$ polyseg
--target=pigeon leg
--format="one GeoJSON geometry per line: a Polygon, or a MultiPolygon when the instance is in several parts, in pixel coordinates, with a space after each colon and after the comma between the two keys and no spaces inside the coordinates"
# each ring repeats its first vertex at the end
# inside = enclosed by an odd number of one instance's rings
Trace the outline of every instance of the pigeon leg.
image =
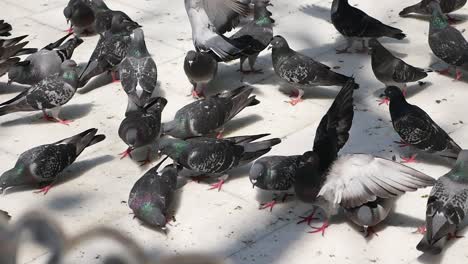
{"type": "Polygon", "coordinates": [[[223,184],[224,184],[228,177],[227,173],[226,175],[224,175],[220,177],[219,176],[219,181],[216,183],[209,185],[212,187],[208,189],[210,190],[217,189],[218,189],[218,193],[222,188],[223,184]]]}
{"type": "Polygon", "coordinates": [[[299,88],[295,88],[292,92],[290,96],[292,99],[288,102],[289,101],[285,101],[289,103],[293,106],[294,106],[303,101],[302,96],[303,98],[304,92],[303,90],[299,88]]]}
{"type": "Polygon", "coordinates": [[[448,240],[457,239],[464,238],[464,236],[461,236],[457,235],[456,231],[455,233],[449,233],[447,237],[448,240]]]}
{"type": "Polygon", "coordinates": [[[197,83],[192,91],[192,97],[195,99],[199,99],[204,97],[204,88],[205,88],[203,83],[197,83]]]}
{"type": "Polygon", "coordinates": [[[316,207],[314,207],[312,211],[309,215],[305,216],[300,216],[300,218],[303,219],[296,223],[298,224],[302,224],[301,223],[307,222],[307,225],[311,225],[310,224],[313,220],[317,220],[319,218],[315,218],[316,207]]]}
{"type": "Polygon", "coordinates": [[[116,82],[120,82],[120,80],[118,76],[117,77],[117,72],[115,71],[111,71],[112,82],[114,83],[116,82]]]}
{"type": "Polygon", "coordinates": [[[362,48],[356,51],[359,53],[368,53],[369,51],[369,50],[366,44],[366,40],[365,39],[361,40],[361,42],[362,48]]]}
{"type": "Polygon", "coordinates": [[[259,54],[260,53],[256,53],[256,54],[249,56],[248,59],[249,64],[250,68],[250,73],[257,74],[263,74],[263,71],[260,69],[256,70],[254,67],[256,61],[259,54]]]}
{"type": "Polygon", "coordinates": [[[139,161],[140,165],[141,166],[145,166],[151,163],[150,157],[151,153],[151,150],[149,149],[148,148],[147,153],[145,160],[139,161]]]}
{"type": "Polygon", "coordinates": [[[53,118],[47,114],[46,110],[44,109],[42,110],[43,114],[43,118],[42,116],[41,118],[48,121],[55,121],[54,118],[53,118]]]}
{"type": "Polygon", "coordinates": [[[52,109],[51,110],[52,118],[61,124],[66,125],[68,125],[73,122],[73,120],[69,120],[61,119],[60,120],[59,115],[61,107],[59,106],[52,109]]]}
{"type": "Polygon", "coordinates": [[[128,155],[131,159],[132,157],[131,152],[135,149],[131,147],[128,147],[125,151],[118,154],[119,155],[121,155],[120,159],[123,159],[127,157],[128,155]]]}
{"type": "Polygon", "coordinates": [[[52,187],[52,186],[54,182],[52,182],[52,183],[44,187],[39,190],[34,192],[35,193],[43,193],[43,195],[46,195],[52,187]]]}
{"type": "Polygon", "coordinates": [[[200,175],[196,176],[190,177],[192,181],[199,183],[203,180],[208,179],[209,179],[209,177],[205,175],[200,175]]]}
{"type": "Polygon", "coordinates": [[[311,227],[315,230],[307,232],[310,233],[312,234],[315,233],[319,233],[319,232],[324,236],[326,230],[329,226],[329,223],[327,219],[326,222],[325,220],[321,227],[311,227]]]}
{"type": "Polygon", "coordinates": [[[406,98],[407,96],[407,85],[405,84],[402,89],[403,96],[406,98]]]}
{"type": "Polygon", "coordinates": [[[406,157],[400,157],[402,160],[401,164],[402,163],[414,163],[418,162],[416,160],[417,154],[413,154],[412,156],[408,158],[406,157]]]}
{"type": "Polygon", "coordinates": [[[407,143],[402,141],[394,141],[394,143],[399,144],[400,149],[401,148],[405,147],[409,147],[411,145],[407,143]]]}
{"type": "Polygon", "coordinates": [[[364,234],[364,235],[366,238],[372,235],[378,236],[378,235],[374,228],[369,226],[365,227],[367,226],[364,226],[364,230],[362,231],[364,234]]]}
{"type": "Polygon", "coordinates": [[[413,233],[424,234],[428,231],[427,230],[426,226],[421,226],[419,227],[418,227],[416,231],[412,232],[413,233]]]}
{"type": "Polygon", "coordinates": [[[222,139],[223,137],[224,127],[220,129],[217,134],[216,138],[218,139],[222,139]]]}
{"type": "Polygon", "coordinates": [[[463,76],[462,72],[458,69],[456,69],[456,73],[454,81],[458,81],[461,80],[462,76],[463,76]]]}
{"type": "Polygon", "coordinates": [[[272,201],[265,203],[263,203],[261,204],[259,209],[261,210],[269,208],[271,213],[273,209],[273,207],[276,205],[277,201],[275,197],[272,201]]]}
{"type": "Polygon", "coordinates": [[[63,31],[69,33],[74,33],[74,31],[72,26],[71,26],[67,29],[63,31]]]}
{"type": "Polygon", "coordinates": [[[350,53],[349,50],[352,46],[353,44],[353,40],[349,38],[346,39],[347,42],[346,47],[343,49],[336,49],[336,54],[350,53]]]}
{"type": "Polygon", "coordinates": [[[389,99],[388,97],[385,97],[379,100],[377,100],[379,106],[385,104],[385,105],[389,105],[390,100],[389,99]]]}
{"type": "Polygon", "coordinates": [[[295,195],[291,194],[286,193],[283,195],[282,202],[285,202],[289,196],[293,196],[295,195]]]}
{"type": "Polygon", "coordinates": [[[239,70],[238,70],[240,73],[247,74],[250,72],[248,71],[244,71],[243,68],[244,63],[246,59],[246,57],[245,56],[241,56],[240,59],[240,61],[239,70]]]}

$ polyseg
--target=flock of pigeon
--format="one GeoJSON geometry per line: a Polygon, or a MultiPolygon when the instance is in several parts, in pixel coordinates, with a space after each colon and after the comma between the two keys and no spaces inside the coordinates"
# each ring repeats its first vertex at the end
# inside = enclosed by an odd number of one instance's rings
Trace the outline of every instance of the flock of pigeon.
{"type": "MultiPolygon", "coordinates": [[[[191,25],[194,50],[186,52],[184,70],[193,87],[192,94],[197,100],[181,108],[170,122],[162,123],[161,116],[168,100],[157,95],[157,66],[146,48],[143,28],[123,12],[109,9],[102,0],[70,0],[63,12],[71,26],[69,34],[39,50],[26,47],[25,36],[0,39],[0,75],[8,74],[9,82],[31,85],[12,99],[0,104],[0,115],[24,111],[42,111],[46,119],[66,124],[71,122],[60,117],[60,107],[72,99],[76,91],[100,74],[111,73],[114,81],[119,79],[128,97],[128,108],[118,130],[119,137],[129,146],[121,157],[131,157],[134,149],[148,149],[148,163],[154,146],[165,158],[141,177],[132,188],[128,203],[137,218],[147,225],[164,229],[170,218],[168,211],[177,189],[183,187],[182,170],[190,171],[190,176],[214,176],[220,180],[211,188],[220,190],[230,170],[254,162],[250,170],[250,180],[254,187],[287,194],[292,191],[303,202],[312,204],[314,211],[302,220],[314,229],[312,233],[324,233],[329,224],[327,219],[342,210],[351,221],[364,228],[366,234],[387,217],[396,198],[406,192],[433,185],[427,205],[425,234],[416,249],[433,254],[440,253],[444,245],[463,225],[468,208],[468,151],[463,149],[419,107],[408,103],[405,97],[407,83],[421,81],[431,70],[411,66],[389,52],[377,39],[385,37],[401,40],[406,36],[401,30],[384,24],[349,4],[347,0],[332,0],[331,21],[348,42],[346,47],[336,53],[349,52],[355,41],[361,41],[362,49],[357,52],[370,52],[374,76],[386,86],[384,103],[388,103],[394,128],[401,138],[401,143],[455,161],[452,170],[437,180],[421,172],[396,162],[366,154],[337,155],[347,142],[354,115],[353,92],[360,87],[353,78],[334,72],[331,68],[291,49],[286,39],[273,33],[274,21],[268,7],[272,5],[268,0],[206,0],[185,0],[185,6],[191,25]],[[260,140],[270,134],[251,135],[222,138],[223,127],[243,109],[260,103],[252,94],[254,88],[245,86],[205,97],[208,85],[216,76],[219,63],[240,59],[240,70],[243,74],[263,72],[255,67],[257,56],[269,46],[272,50],[273,68],[279,77],[295,87],[290,104],[300,103],[304,87],[325,86],[342,86],[341,90],[318,126],[312,150],[293,156],[263,156],[282,141],[277,138],[260,140]],[[98,34],[99,40],[87,64],[81,68],[72,59],[74,50],[84,41],[80,38],[98,34]],[[311,223],[318,208],[325,212],[326,218],[321,227],[312,227],[311,223]],[[251,12],[254,18],[242,25],[238,31],[229,37],[224,34],[240,25],[240,18],[251,12]],[[166,158],[172,159],[173,163],[159,170],[166,158]],[[247,59],[249,71],[243,67],[247,59]]],[[[94,127],[81,133],[56,142],[35,147],[21,154],[13,168],[3,173],[0,178],[0,190],[18,186],[40,186],[44,195],[60,177],[60,173],[73,162],[87,148],[105,139],[94,127]]],[[[430,16],[429,44],[434,54],[449,65],[456,68],[468,63],[468,43],[459,31],[450,25],[452,18],[447,14],[464,6],[467,0],[425,0],[402,10],[401,16],[414,13],[430,16]]],[[[12,26],[1,20],[0,36],[9,36],[12,26]]],[[[275,200],[260,207],[273,209],[275,200]]],[[[462,78],[461,72],[456,70],[455,80],[462,78]]],[[[413,157],[404,159],[404,163],[415,161],[413,157]]]]}

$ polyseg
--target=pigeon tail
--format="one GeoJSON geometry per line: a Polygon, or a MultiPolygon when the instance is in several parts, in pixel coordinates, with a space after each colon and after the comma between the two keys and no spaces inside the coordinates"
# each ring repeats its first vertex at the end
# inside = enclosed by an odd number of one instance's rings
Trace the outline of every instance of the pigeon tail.
{"type": "Polygon", "coordinates": [[[60,47],[65,40],[73,34],[74,33],[70,33],[65,36],[56,41],[56,42],[48,44],[48,45],[43,48],[44,49],[48,50],[52,50],[60,47]]]}
{"type": "Polygon", "coordinates": [[[69,40],[65,43],[59,47],[58,53],[62,60],[63,61],[71,59],[72,56],[74,51],[77,47],[83,43],[83,39],[76,37],[74,38],[69,40]]]}
{"type": "Polygon", "coordinates": [[[249,97],[251,93],[253,90],[253,88],[240,87],[234,91],[233,92],[231,99],[233,103],[233,106],[230,112],[227,120],[230,120],[245,108],[249,106],[253,106],[259,103],[259,101],[253,96],[249,97]]]}
{"type": "Polygon", "coordinates": [[[16,105],[6,105],[1,107],[0,108],[0,116],[2,116],[10,113],[17,112],[17,110],[15,106],[16,105]]]}
{"type": "Polygon", "coordinates": [[[57,142],[58,143],[74,144],[76,147],[76,156],[79,156],[84,149],[102,141],[105,139],[105,135],[96,135],[96,134],[98,130],[96,128],[92,128],[85,131],[70,138],[57,142]]]}
{"type": "Polygon", "coordinates": [[[462,150],[462,148],[456,143],[452,140],[450,139],[447,144],[447,149],[439,153],[440,156],[453,159],[457,159],[459,154],[462,150]]]}
{"type": "Polygon", "coordinates": [[[269,152],[273,146],[277,145],[277,144],[281,143],[281,139],[277,138],[273,138],[273,139],[250,143],[244,145],[244,153],[242,156],[240,163],[244,164],[252,161],[269,152]]]}

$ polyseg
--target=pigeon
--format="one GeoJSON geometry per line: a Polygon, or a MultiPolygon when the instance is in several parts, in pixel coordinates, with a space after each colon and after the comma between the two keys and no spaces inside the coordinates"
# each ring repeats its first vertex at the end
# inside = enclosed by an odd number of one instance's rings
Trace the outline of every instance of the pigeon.
{"type": "Polygon", "coordinates": [[[375,39],[371,39],[369,42],[369,46],[371,49],[371,63],[373,72],[377,79],[385,85],[385,87],[392,86],[396,86],[403,90],[403,93],[406,94],[406,83],[411,82],[415,82],[427,77],[427,72],[433,72],[429,69],[423,69],[414,67],[406,63],[402,60],[396,57],[384,47],[383,47],[379,41],[375,39]]]}
{"type": "Polygon", "coordinates": [[[112,28],[102,34],[85,68],[81,74],[79,80],[79,87],[83,87],[91,78],[105,72],[112,72],[113,81],[117,80],[114,75],[117,67],[127,55],[128,48],[131,42],[131,35],[133,30],[142,26],[122,15],[115,15],[112,19],[112,28]]]}
{"type": "Polygon", "coordinates": [[[243,43],[236,46],[243,46],[247,47],[242,50],[242,54],[240,58],[240,73],[262,73],[262,71],[254,69],[254,65],[259,54],[262,51],[268,46],[273,36],[273,25],[274,21],[271,17],[271,13],[267,10],[267,6],[273,6],[268,0],[256,0],[254,4],[254,19],[245,25],[233,35],[230,38],[234,43],[243,43]],[[244,71],[243,66],[244,62],[247,58],[250,66],[250,71],[244,71]]]}
{"type": "Polygon", "coordinates": [[[347,46],[341,50],[337,50],[337,53],[346,53],[353,44],[354,40],[360,39],[362,42],[362,52],[367,50],[365,41],[371,38],[389,37],[400,40],[407,36],[399,29],[391,27],[382,23],[376,19],[371,17],[361,10],[349,5],[348,0],[333,0],[331,10],[331,19],[332,23],[339,33],[340,33],[347,39],[347,46]]]}
{"type": "MultiPolygon", "coordinates": [[[[419,149],[430,153],[434,152],[441,156],[456,159],[462,148],[441,128],[434,122],[426,112],[417,106],[409,104],[404,97],[400,89],[394,86],[386,87],[385,94],[390,100],[390,113],[394,129],[398,133],[402,140],[403,144],[407,144],[419,149]]],[[[413,155],[410,159],[404,158],[404,162],[407,163],[414,162],[416,155],[413,155]]]]}
{"type": "MultiPolygon", "coordinates": [[[[353,97],[354,89],[358,86],[351,77],[344,85],[327,112],[322,118],[317,128],[314,143],[313,150],[306,152],[297,159],[295,178],[293,182],[294,194],[302,201],[308,203],[315,203],[316,199],[321,187],[326,179],[326,173],[331,165],[336,159],[339,151],[346,143],[349,137],[349,131],[352,125],[354,114],[353,97]]],[[[305,221],[310,222],[314,216],[314,211],[309,217],[303,217],[305,221]]],[[[329,223],[325,222],[323,226],[316,232],[324,231],[329,223]]]]}
{"type": "Polygon", "coordinates": [[[260,102],[254,96],[250,96],[253,90],[253,87],[241,87],[234,90],[221,93],[196,101],[185,106],[177,111],[173,120],[163,124],[163,133],[177,138],[184,139],[200,136],[207,136],[219,131],[218,136],[219,138],[223,130],[223,126],[246,107],[256,105],[260,102]]]}
{"type": "Polygon", "coordinates": [[[96,135],[98,129],[92,128],[74,136],[64,139],[54,143],[38,146],[26,151],[20,155],[14,167],[0,175],[0,194],[9,187],[24,186],[35,186],[45,184],[49,184],[43,188],[39,192],[47,193],[55,182],[58,180],[60,172],[72,164],[81,153],[86,148],[102,141],[105,139],[105,135],[96,135]]]}
{"type": "MultiPolygon", "coordinates": [[[[131,156],[132,151],[138,148],[149,145],[157,140],[160,136],[162,131],[161,124],[161,115],[163,110],[167,103],[166,99],[162,97],[152,98],[143,108],[140,108],[136,111],[126,113],[126,118],[121,123],[118,132],[120,138],[129,146],[126,151],[121,153],[122,159],[127,156],[131,156]]],[[[149,157],[144,162],[145,165],[148,161],[149,157]]]]}
{"type": "Polygon", "coordinates": [[[16,112],[42,110],[45,119],[57,121],[62,124],[67,124],[72,121],[60,119],[59,114],[62,105],[66,104],[75,95],[78,78],[76,70],[76,63],[71,60],[67,60],[62,63],[60,73],[57,73],[50,75],[36,84],[28,88],[12,99],[0,104],[0,116],[16,112]],[[51,109],[52,117],[49,117],[46,112],[47,109],[51,109]]]}
{"type": "MultiPolygon", "coordinates": [[[[431,0],[424,0],[414,5],[410,6],[409,6],[403,9],[399,14],[401,17],[407,16],[413,13],[418,14],[425,15],[429,15],[433,14],[431,9],[428,5],[431,0]]],[[[439,0],[440,6],[442,11],[449,20],[454,22],[457,20],[447,15],[450,13],[460,9],[466,4],[467,0],[439,0]]]]}
{"type": "MultiPolygon", "coordinates": [[[[276,36],[271,40],[272,50],[272,58],[274,70],[278,76],[292,85],[305,86],[326,86],[343,85],[351,78],[344,75],[334,72],[327,66],[295,51],[290,48],[286,40],[281,36],[276,36]]],[[[290,101],[293,106],[302,101],[301,97],[303,96],[304,92],[301,88],[296,88],[296,92],[297,96],[290,101]]]]}
{"type": "Polygon", "coordinates": [[[462,74],[456,67],[461,66],[468,62],[468,43],[460,31],[449,25],[441,10],[437,2],[433,1],[428,5],[433,9],[431,19],[428,39],[429,45],[433,53],[440,59],[449,64],[449,68],[445,70],[440,71],[441,74],[448,74],[450,67],[455,67],[456,75],[454,80],[459,80],[462,78],[462,74]]]}
{"type": "Polygon", "coordinates": [[[339,157],[331,166],[329,170],[325,175],[325,180],[318,194],[318,202],[326,212],[327,217],[337,213],[339,207],[343,209],[347,218],[356,224],[363,227],[365,235],[368,236],[369,232],[373,232],[372,227],[383,221],[388,215],[393,207],[395,199],[406,192],[416,191],[417,189],[431,186],[435,184],[435,179],[425,174],[404,165],[385,159],[366,154],[347,154],[339,157]]]}
{"type": "MultiPolygon", "coordinates": [[[[37,52],[37,49],[33,48],[24,48],[28,43],[28,41],[20,42],[28,36],[26,35],[21,36],[9,39],[0,39],[0,77],[4,75],[8,72],[10,68],[17,64],[20,60],[19,56],[23,55],[30,54],[37,52]]],[[[6,36],[10,34],[8,30],[11,30],[11,26],[4,26],[10,24],[1,21],[0,26],[0,31],[2,35],[6,36]]]]}
{"type": "Polygon", "coordinates": [[[203,52],[198,52],[191,50],[187,54],[184,60],[184,70],[187,77],[193,86],[192,93],[193,98],[199,98],[204,97],[206,86],[216,77],[218,66],[218,62],[209,53],[203,52]]]}
{"type": "Polygon", "coordinates": [[[1,21],[0,19],[0,36],[4,37],[11,36],[10,30],[11,32],[12,28],[11,24],[10,24],[6,22],[2,19],[1,21]]]}
{"type": "Polygon", "coordinates": [[[270,134],[260,134],[258,135],[240,136],[221,139],[198,137],[187,139],[186,140],[173,138],[168,136],[162,137],[159,142],[159,149],[161,153],[167,155],[177,163],[195,173],[223,175],[218,183],[212,185],[213,189],[218,188],[218,192],[227,178],[226,172],[234,168],[247,164],[270,151],[272,147],[280,143],[280,139],[276,138],[260,141],[254,141],[270,134]]]}
{"type": "Polygon", "coordinates": [[[457,237],[456,232],[466,225],[466,219],[465,217],[468,213],[468,187],[467,183],[468,175],[468,150],[462,150],[459,155],[453,169],[443,176],[439,178],[432,189],[427,202],[426,219],[426,233],[416,248],[420,251],[432,254],[440,254],[447,240],[451,237],[457,237]]]}
{"type": "Polygon", "coordinates": [[[72,34],[69,34],[53,43],[51,43],[39,51],[28,56],[24,61],[18,62],[15,66],[11,67],[8,73],[9,83],[14,82],[22,84],[34,85],[50,75],[60,73],[61,65],[65,60],[70,60],[74,51],[79,45],[83,43],[82,39],[76,37],[69,40],[62,45],[62,43],[72,34]]]}
{"type": "Polygon", "coordinates": [[[214,53],[216,57],[223,61],[239,57],[242,50],[236,47],[229,39],[222,35],[226,32],[231,30],[239,24],[239,16],[247,16],[250,0],[185,0],[185,7],[192,29],[192,37],[193,43],[197,51],[210,51],[214,53]]]}
{"type": "Polygon", "coordinates": [[[126,109],[132,109],[131,105],[135,105],[138,107],[143,107],[151,98],[157,84],[157,69],[155,61],[153,60],[146,47],[143,30],[140,28],[136,28],[134,32],[132,39],[128,48],[127,55],[122,61],[119,67],[119,74],[122,85],[129,98],[129,107],[126,109]]]}
{"type": "Polygon", "coordinates": [[[167,157],[151,169],[146,172],[134,185],[131,190],[129,197],[128,204],[134,213],[136,218],[140,219],[144,223],[153,227],[158,227],[165,231],[166,225],[170,217],[168,214],[168,210],[173,200],[177,186],[177,180],[179,168],[173,164],[167,166],[158,174],[158,170],[161,165],[167,158],[167,157]]]}

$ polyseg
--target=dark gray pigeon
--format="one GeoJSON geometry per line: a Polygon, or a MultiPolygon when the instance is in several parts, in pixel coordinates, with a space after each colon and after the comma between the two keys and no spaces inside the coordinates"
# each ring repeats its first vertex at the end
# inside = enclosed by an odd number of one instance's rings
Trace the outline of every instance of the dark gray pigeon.
{"type": "Polygon", "coordinates": [[[28,150],[20,155],[14,167],[0,175],[0,193],[9,187],[24,186],[35,186],[47,184],[40,192],[46,194],[59,177],[60,172],[72,164],[81,153],[86,148],[100,142],[105,139],[105,135],[96,135],[97,129],[92,128],[76,135],[51,144],[42,145],[28,150]]]}
{"type": "Polygon", "coordinates": [[[191,50],[187,54],[184,61],[184,70],[186,75],[193,86],[192,93],[193,98],[199,98],[204,97],[205,91],[209,82],[210,83],[216,76],[218,67],[218,62],[209,54],[205,52],[198,52],[191,50]]]}
{"type": "Polygon", "coordinates": [[[430,48],[435,55],[449,65],[448,69],[440,71],[440,73],[445,74],[449,73],[450,67],[455,67],[456,74],[455,79],[459,81],[462,77],[462,73],[456,67],[461,66],[468,62],[468,43],[465,39],[460,31],[449,25],[437,2],[431,1],[429,5],[433,11],[432,14],[428,38],[430,48]]]}
{"type": "Polygon", "coordinates": [[[233,43],[227,38],[222,35],[226,32],[231,30],[239,24],[239,15],[245,16],[248,13],[250,0],[185,0],[185,8],[189,18],[192,30],[192,40],[197,51],[211,51],[223,61],[227,60],[231,60],[238,57],[241,51],[239,48],[235,47],[233,43]]]}
{"type": "Polygon", "coordinates": [[[118,66],[126,56],[131,40],[130,36],[134,29],[141,27],[136,23],[122,15],[115,15],[112,19],[112,28],[102,34],[89,60],[87,65],[81,74],[79,80],[79,87],[83,87],[91,78],[105,72],[112,72],[113,81],[116,81],[115,72],[118,66]]]}
{"type": "Polygon", "coordinates": [[[384,47],[383,47],[379,41],[375,39],[371,39],[369,42],[369,46],[371,49],[371,63],[373,72],[377,79],[385,85],[385,87],[392,86],[396,86],[402,89],[403,93],[406,94],[406,83],[411,82],[415,82],[427,77],[427,72],[433,72],[429,69],[423,69],[411,66],[395,56],[384,47]]]}
{"type": "Polygon", "coordinates": [[[154,167],[146,172],[134,185],[131,190],[129,197],[128,204],[134,213],[135,217],[141,220],[145,224],[165,230],[167,222],[169,222],[170,215],[168,215],[168,210],[172,203],[174,198],[175,192],[177,188],[177,181],[179,168],[173,164],[167,166],[158,174],[158,170],[161,165],[167,158],[167,157],[154,167]]]}
{"type": "Polygon", "coordinates": [[[62,43],[72,34],[69,34],[53,43],[51,43],[39,51],[28,56],[24,61],[18,62],[15,66],[11,67],[8,73],[9,83],[12,82],[23,84],[33,85],[39,82],[48,76],[55,74],[60,72],[62,63],[66,60],[70,60],[74,51],[83,41],[82,39],[76,37],[69,40],[62,45],[62,43]]]}
{"type": "MultiPolygon", "coordinates": [[[[156,142],[159,138],[162,132],[161,121],[161,115],[163,110],[167,103],[166,99],[162,97],[158,97],[152,99],[143,107],[135,111],[129,112],[126,113],[126,117],[120,125],[118,132],[120,138],[129,146],[127,150],[120,154],[122,155],[121,159],[127,156],[131,156],[131,152],[137,148],[143,147],[156,142]]],[[[145,165],[149,158],[144,161],[145,165]]]]}
{"type": "Polygon", "coordinates": [[[438,179],[429,196],[427,204],[426,219],[426,232],[423,238],[417,246],[418,250],[432,254],[440,254],[447,240],[454,237],[459,237],[455,234],[463,227],[466,226],[466,219],[465,217],[468,213],[468,150],[462,150],[459,155],[453,169],[443,176],[438,179]]]}
{"type": "Polygon", "coordinates": [[[347,0],[333,0],[331,10],[331,19],[332,23],[337,30],[339,32],[347,39],[347,46],[342,50],[337,50],[337,53],[346,53],[353,44],[356,39],[360,39],[362,42],[362,52],[367,50],[365,41],[371,38],[389,37],[400,40],[407,36],[399,29],[391,27],[368,15],[364,12],[350,5],[347,0]]]}
{"type": "Polygon", "coordinates": [[[163,124],[164,134],[183,139],[199,136],[206,136],[218,132],[218,137],[223,130],[223,126],[246,107],[255,105],[259,103],[254,96],[250,96],[253,90],[253,87],[241,87],[231,91],[225,92],[196,101],[185,106],[177,111],[173,120],[163,124]]]}
{"type": "Polygon", "coordinates": [[[0,104],[0,116],[16,112],[42,110],[45,119],[58,121],[63,124],[67,124],[72,121],[60,119],[59,114],[62,105],[66,104],[75,95],[78,78],[76,70],[77,64],[71,60],[67,60],[62,63],[60,73],[52,74],[36,84],[28,88],[12,99],[0,104]],[[49,117],[46,112],[47,108],[51,110],[52,117],[49,117]]]}
{"type": "MultiPolygon", "coordinates": [[[[8,72],[10,68],[17,64],[20,60],[19,56],[33,53],[37,52],[37,49],[28,48],[30,49],[23,48],[28,44],[28,41],[22,42],[21,41],[28,36],[26,35],[21,36],[9,39],[0,39],[0,76],[2,76],[8,72]]],[[[5,24],[10,25],[3,22],[3,35],[8,35],[9,29],[5,24]]],[[[1,29],[2,24],[0,28],[1,29]]]]}
{"type": "MultiPolygon", "coordinates": [[[[394,129],[399,135],[404,143],[408,144],[418,149],[431,153],[436,153],[441,156],[456,159],[462,148],[441,128],[436,124],[426,112],[417,106],[408,103],[399,88],[392,86],[385,89],[385,94],[390,100],[390,113],[394,129]]],[[[410,158],[404,158],[404,163],[414,162],[416,155],[414,155],[410,158]]]]}
{"type": "Polygon", "coordinates": [[[385,220],[393,207],[395,199],[406,192],[416,191],[419,188],[423,188],[434,185],[435,180],[425,174],[404,165],[385,159],[365,154],[348,154],[340,157],[334,162],[326,175],[326,179],[317,196],[322,197],[324,201],[317,202],[326,210],[327,217],[337,213],[338,206],[342,208],[348,218],[356,224],[363,227],[365,235],[368,236],[370,232],[374,232],[372,228],[376,225],[385,220]]]}
{"type": "Polygon", "coordinates": [[[242,54],[240,58],[240,73],[262,73],[262,71],[254,69],[254,65],[259,54],[262,51],[268,46],[273,36],[273,25],[274,21],[271,17],[271,13],[267,10],[267,6],[273,5],[267,0],[256,0],[254,3],[254,19],[245,25],[233,35],[229,38],[234,42],[237,43],[236,46],[247,47],[242,50],[242,54]],[[248,59],[250,71],[245,71],[243,68],[243,64],[246,59],[248,59]]]}
{"type": "Polygon", "coordinates": [[[1,21],[0,19],[0,36],[4,37],[11,36],[10,30],[11,32],[12,28],[11,24],[10,24],[6,22],[2,19],[1,21]]]}
{"type": "MultiPolygon", "coordinates": [[[[295,51],[290,48],[286,40],[281,36],[276,36],[271,40],[272,50],[272,58],[274,70],[279,77],[291,84],[299,87],[324,86],[343,86],[350,78],[350,77],[334,72],[327,66],[295,51]]],[[[302,101],[301,97],[303,96],[304,92],[301,88],[295,87],[297,96],[290,101],[293,106],[302,101]]]]}
{"type": "Polygon", "coordinates": [[[129,107],[127,108],[127,112],[133,109],[132,105],[136,105],[138,107],[142,107],[149,102],[156,87],[157,83],[157,67],[155,62],[152,58],[147,49],[142,28],[136,28],[134,31],[126,56],[121,63],[119,67],[119,74],[122,86],[124,90],[127,94],[129,99],[129,107]]]}
{"type": "Polygon", "coordinates": [[[270,134],[259,134],[261,135],[242,136],[219,139],[202,137],[198,137],[184,140],[168,137],[161,137],[159,144],[160,153],[167,155],[177,163],[195,173],[222,175],[225,176],[216,184],[212,185],[213,189],[217,187],[219,191],[227,177],[226,173],[232,169],[246,164],[269,152],[273,146],[278,144],[282,141],[278,138],[253,142],[270,134]]]}
{"type": "MultiPolygon", "coordinates": [[[[404,8],[399,14],[401,16],[407,16],[413,13],[415,14],[428,15],[432,15],[432,10],[428,4],[432,0],[425,0],[408,7],[404,8]]],[[[447,17],[450,21],[454,22],[458,21],[447,14],[460,9],[466,4],[467,0],[438,0],[442,11],[447,17]]]]}

